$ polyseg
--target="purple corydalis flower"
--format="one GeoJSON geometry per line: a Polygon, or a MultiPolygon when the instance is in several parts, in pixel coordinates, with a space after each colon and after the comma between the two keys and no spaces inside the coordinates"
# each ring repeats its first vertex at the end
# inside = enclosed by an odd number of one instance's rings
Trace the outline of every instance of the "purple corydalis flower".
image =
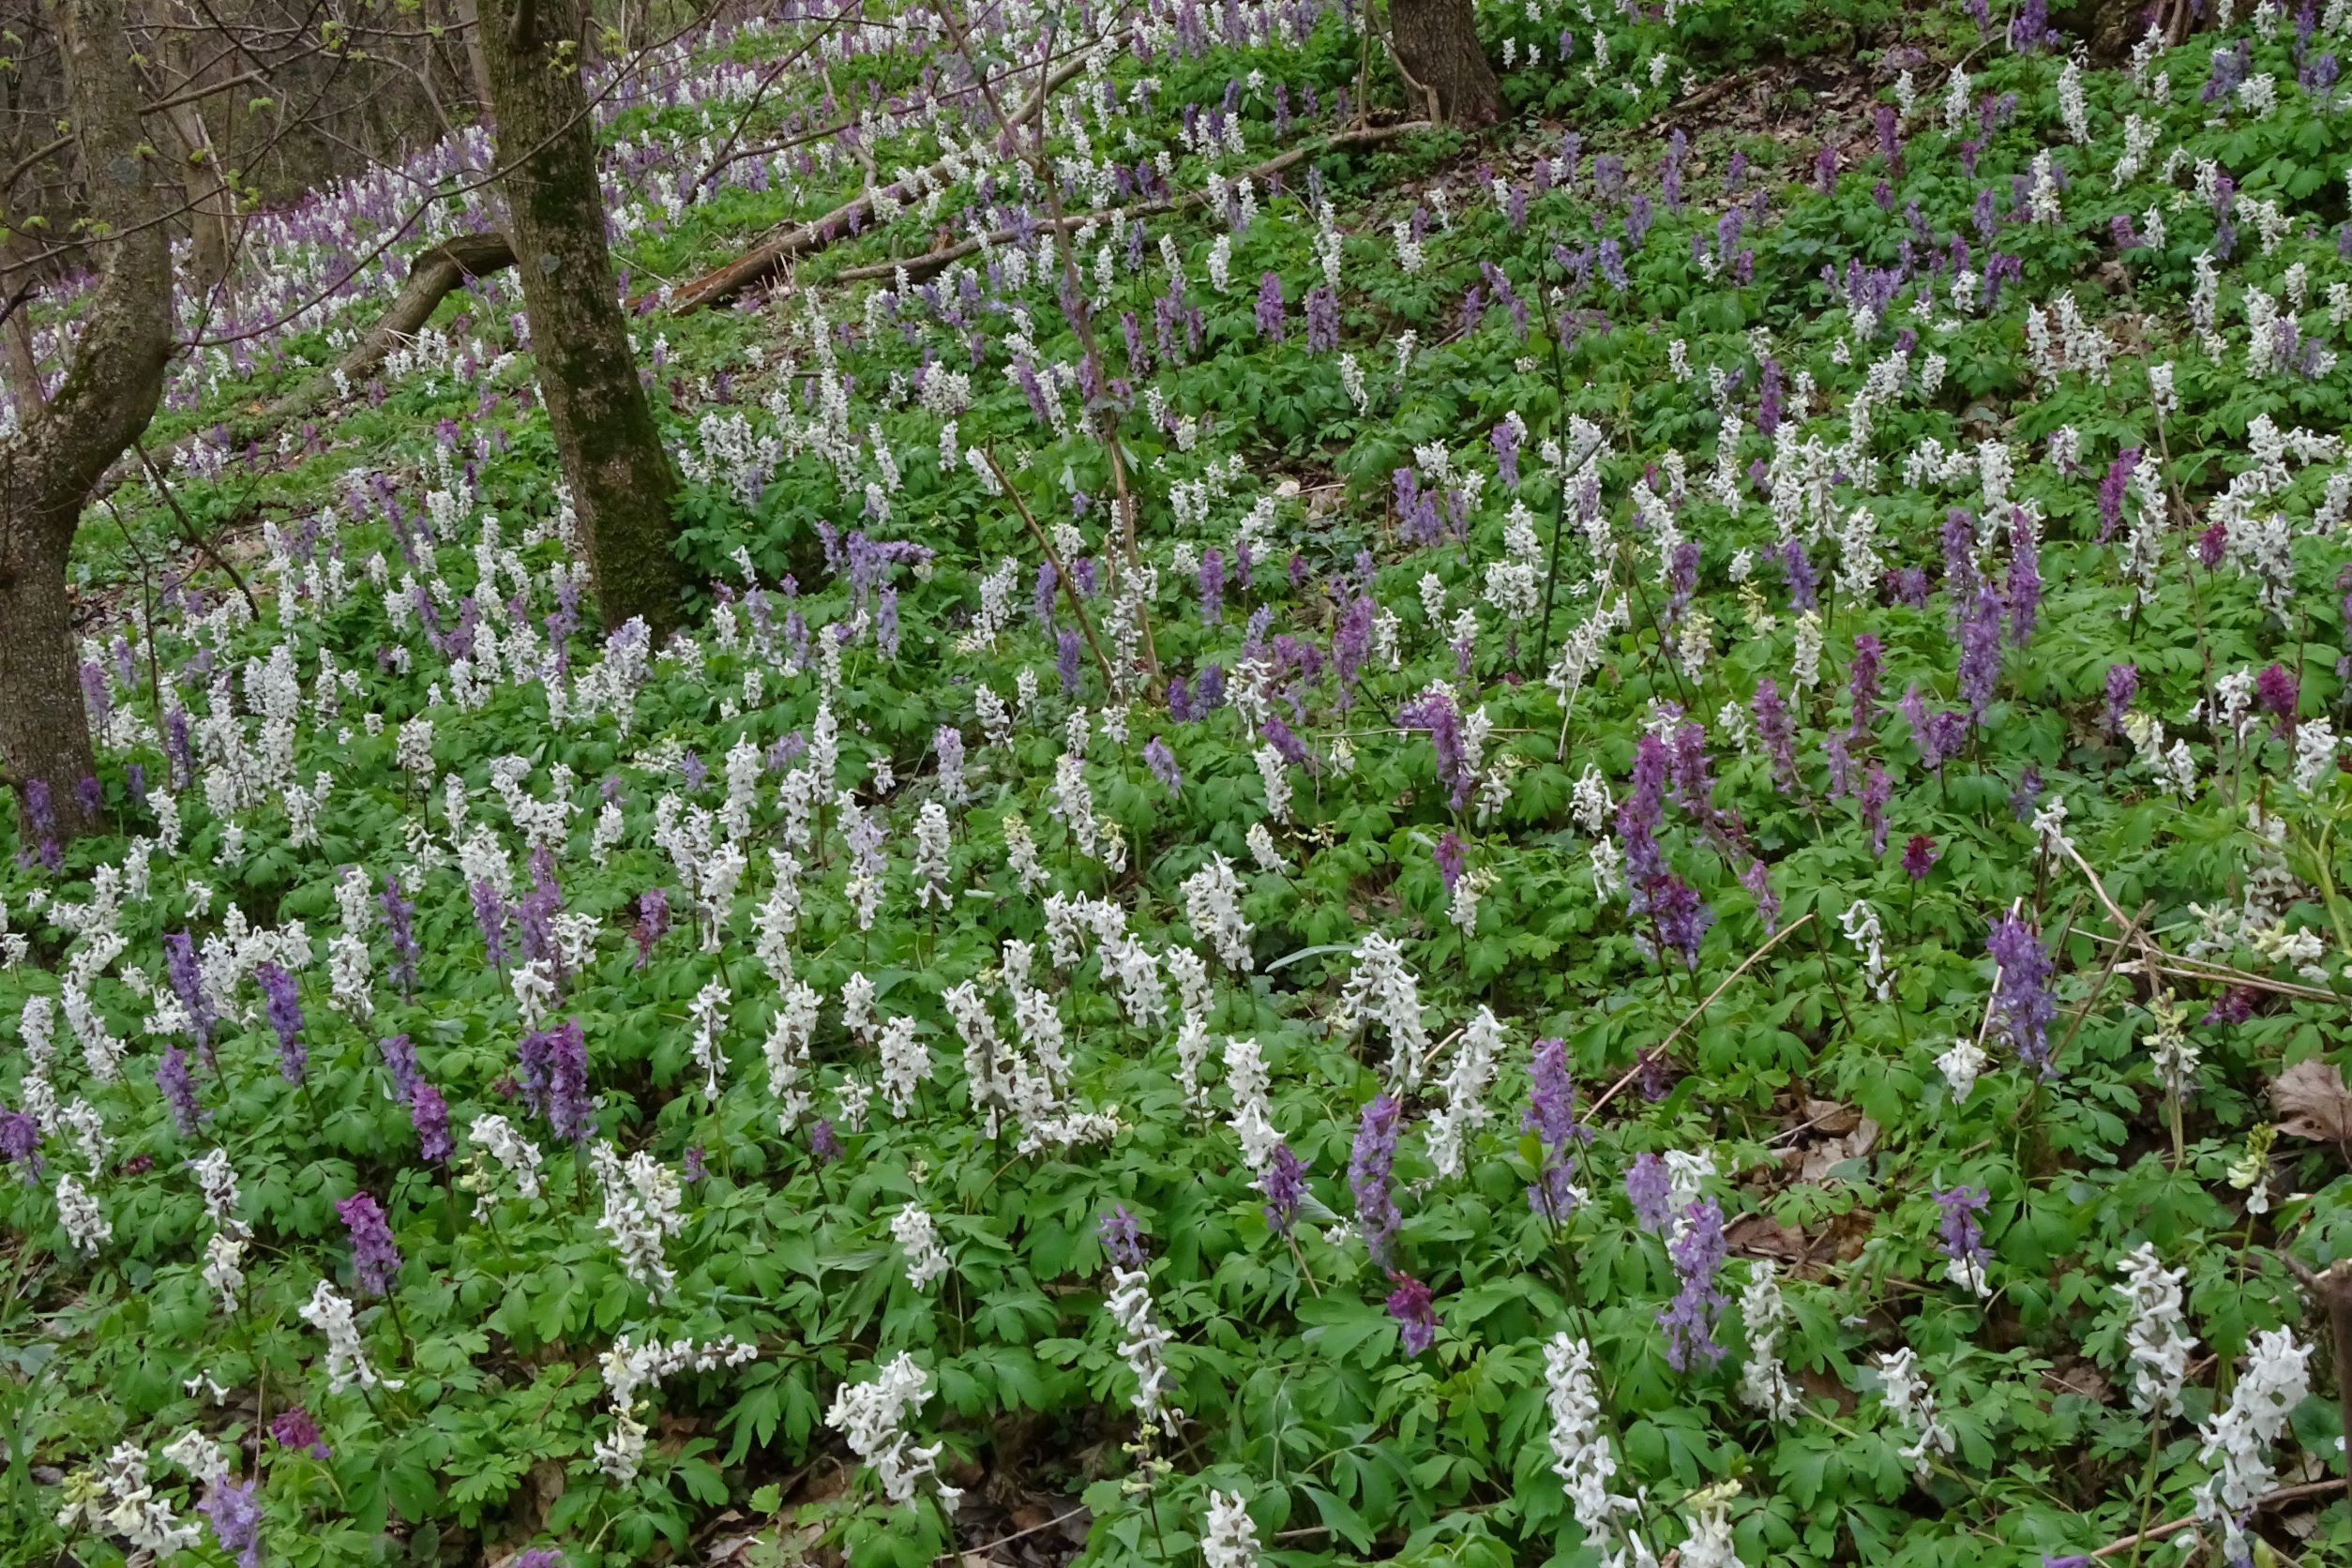
{"type": "Polygon", "coordinates": [[[557,1137],[574,1142],[584,1139],[595,1125],[587,1088],[587,1061],[582,1030],[576,1018],[567,1018],[557,1027],[526,1034],[518,1049],[518,1081],[527,1105],[535,1114],[544,1115],[557,1137]]]}
{"type": "Polygon", "coordinates": [[[1714,1199],[1701,1199],[1683,1210],[1683,1226],[1667,1249],[1681,1283],[1676,1298],[1657,1317],[1666,1334],[1666,1357],[1675,1371],[1687,1371],[1695,1356],[1713,1366],[1724,1359],[1725,1349],[1713,1337],[1713,1331],[1729,1300],[1717,1282],[1727,1253],[1722,1210],[1714,1199]]]}
{"type": "Polygon", "coordinates": [[[1758,735],[1771,760],[1774,780],[1783,790],[1793,792],[1800,786],[1794,753],[1794,721],[1774,682],[1768,677],[1759,679],[1751,705],[1758,735]]]}
{"type": "Polygon", "coordinates": [[[1982,1229],[1976,1217],[1989,1203],[1990,1193],[1983,1187],[1963,1185],[1933,1192],[1940,1213],[1938,1235],[1947,1258],[1974,1274],[1991,1259],[1983,1244],[1982,1229]]]}
{"type": "Polygon", "coordinates": [[[508,956],[505,939],[506,905],[494,885],[487,878],[474,882],[470,890],[473,912],[490,962],[503,972],[508,956]]]}
{"type": "Polygon", "coordinates": [[[1793,609],[1800,611],[1817,608],[1817,579],[1802,541],[1792,538],[1784,543],[1781,554],[1793,609]]]}
{"type": "Polygon", "coordinates": [[[1116,1205],[1099,1222],[1097,1235],[1108,1258],[1117,1265],[1129,1269],[1142,1268],[1146,1258],[1140,1228],[1134,1215],[1123,1205],[1116,1205]]]}
{"type": "Polygon", "coordinates": [[[387,873],[377,900],[386,921],[393,952],[392,974],[400,990],[404,1001],[412,999],[416,976],[416,963],[422,952],[413,931],[414,902],[404,897],[396,878],[387,873]]]}
{"type": "Polygon", "coordinates": [[[1155,734],[1144,748],[1144,761],[1151,771],[1160,781],[1171,795],[1179,792],[1182,783],[1182,776],[1172,753],[1162,737],[1155,734]]]}
{"type": "Polygon", "coordinates": [[[1476,774],[1470,766],[1460,716],[1453,701],[1440,693],[1431,693],[1402,708],[1398,716],[1403,728],[1428,731],[1435,753],[1440,781],[1448,787],[1450,807],[1458,811],[1468,806],[1476,786],[1476,774]]]}
{"type": "Polygon", "coordinates": [[[1940,852],[1932,837],[1924,834],[1914,834],[1907,839],[1901,860],[1902,868],[1910,881],[1917,882],[1924,879],[1939,856],[1940,852]]]}
{"type": "Polygon", "coordinates": [[[1855,637],[1848,682],[1851,711],[1848,732],[1851,737],[1859,739],[1870,730],[1876,717],[1877,697],[1883,656],[1883,645],[1874,634],[1862,633],[1855,637]]]}
{"type": "Polygon", "coordinates": [[[413,1126],[418,1137],[421,1157],[433,1164],[446,1164],[455,1152],[448,1123],[448,1109],[445,1099],[435,1087],[420,1078],[412,1087],[408,1098],[413,1126]]]}
{"type": "Polygon", "coordinates": [[[401,1033],[380,1038],[379,1048],[391,1080],[394,1098],[406,1100],[419,1078],[414,1047],[409,1034],[401,1033]]]}
{"type": "Polygon", "coordinates": [[[2257,708],[2269,713],[2284,726],[2292,726],[2297,713],[2299,701],[2299,682],[2277,662],[2272,662],[2257,675],[2254,687],[2257,708]]]}
{"type": "Polygon", "coordinates": [[[1066,697],[1073,696],[1078,691],[1080,664],[1079,659],[1081,645],[1079,634],[1072,630],[1063,630],[1059,634],[1056,669],[1062,693],[1066,697]]]}
{"type": "Polygon", "coordinates": [[[298,1407],[284,1411],[271,1421],[269,1431],[273,1440],[288,1451],[305,1453],[315,1458],[325,1460],[332,1452],[324,1440],[318,1425],[307,1409],[298,1407]]]}
{"type": "Polygon", "coordinates": [[[300,1037],[304,1023],[297,981],[283,969],[273,963],[263,963],[256,968],[256,977],[264,994],[264,1017],[279,1039],[280,1074],[291,1083],[302,1084],[307,1071],[307,1048],[300,1037]]]}
{"type": "Polygon", "coordinates": [[[1521,1129],[1537,1134],[1543,1153],[1537,1180],[1527,1188],[1530,1210],[1557,1224],[1563,1222],[1579,1197],[1573,1184],[1572,1147],[1589,1139],[1591,1132],[1576,1122],[1576,1093],[1566,1061],[1564,1041],[1556,1037],[1538,1041],[1531,1064],[1530,1103],[1521,1129]]]}
{"type": "Polygon", "coordinates": [[[1285,337],[1284,303],[1281,279],[1277,273],[1270,270],[1262,274],[1255,307],[1255,321],[1259,334],[1280,342],[1285,337]]]}
{"type": "Polygon", "coordinates": [[[164,936],[167,976],[187,1016],[197,1045],[209,1055],[212,1032],[218,1020],[216,1011],[204,987],[201,967],[191,934],[185,930],[164,936]]]}
{"type": "Polygon", "coordinates": [[[1294,1225],[1306,1191],[1307,1168],[1285,1141],[1277,1143],[1257,1183],[1267,1200],[1264,1210],[1269,1226],[1277,1232],[1288,1236],[1294,1225]]]}
{"type": "Polygon", "coordinates": [[[0,1160],[23,1167],[24,1181],[29,1184],[35,1181],[43,1166],[38,1153],[42,1134],[38,1120],[29,1113],[10,1110],[0,1105],[0,1160]]]}
{"type": "Polygon", "coordinates": [[[670,927],[671,913],[665,890],[656,886],[645,891],[639,898],[639,917],[629,935],[639,951],[632,968],[641,970],[649,959],[651,951],[670,927]]]}
{"type": "Polygon", "coordinates": [[[2058,1011],[2048,984],[2055,968],[2054,960],[2030,926],[2015,914],[2004,913],[1993,921],[1987,939],[1987,950],[1998,967],[1994,1003],[2022,1064],[2046,1075],[2049,1070],[2046,1031],[2058,1011]]]}
{"type": "Polygon", "coordinates": [[[2020,512],[2012,528],[2012,553],[2008,580],[2009,641],[2013,646],[2025,647],[2031,640],[2042,593],[2042,583],[2038,563],[2038,547],[2030,528],[2020,512]]]}
{"type": "Polygon", "coordinates": [[[2103,725],[2112,734],[2121,734],[2124,717],[2136,695],[2139,674],[2135,663],[2117,663],[2109,665],[2104,683],[2105,704],[2103,725]]]}
{"type": "Polygon", "coordinates": [[[2021,774],[2017,784],[2010,798],[2010,806],[2014,819],[2021,822],[2029,821],[2038,807],[2038,801],[2043,786],[2038,766],[2028,765],[2021,774]]]}
{"type": "Polygon", "coordinates": [[[1961,627],[1957,680],[1958,697],[1968,705],[1971,719],[1982,725],[1992,698],[1999,671],[2000,599],[1990,588],[1979,588],[1961,627]]]}
{"type": "Polygon", "coordinates": [[[1892,779],[1880,763],[1875,759],[1868,764],[1859,794],[1859,803],[1862,819],[1872,837],[1873,856],[1884,856],[1890,832],[1885,810],[1892,795],[1892,779]]]}
{"type": "Polygon", "coordinates": [[[1201,613],[1204,623],[1212,626],[1220,624],[1225,588],[1225,560],[1221,550],[1213,546],[1203,553],[1199,570],[1198,580],[1201,597],[1201,613]]]}
{"type": "Polygon", "coordinates": [[[244,1568],[259,1568],[262,1508],[258,1500],[258,1479],[238,1483],[223,1479],[210,1485],[198,1507],[210,1522],[219,1548],[244,1568]]]}
{"type": "Polygon", "coordinates": [[[335,1205],[352,1238],[355,1284],[361,1294],[383,1297],[401,1265],[401,1258],[382,1207],[370,1194],[361,1191],[335,1205]]]}
{"type": "Polygon", "coordinates": [[[831,1120],[820,1118],[810,1125],[809,1144],[812,1154],[820,1166],[840,1158],[844,1152],[831,1120]]]}
{"type": "Polygon", "coordinates": [[[1400,1128],[1401,1104],[1395,1096],[1383,1093],[1364,1107],[1352,1146],[1349,1177],[1359,1229],[1375,1262],[1385,1262],[1389,1243],[1402,1223],[1391,1189],[1395,1155],[1400,1128]]]}
{"type": "Polygon", "coordinates": [[[1671,1218],[1669,1175],[1664,1161],[1656,1153],[1645,1152],[1636,1156],[1624,1178],[1624,1189],[1637,1222],[1643,1229],[1653,1233],[1664,1233],[1671,1218]]]}
{"type": "Polygon", "coordinates": [[[1464,845],[1457,833],[1449,829],[1440,837],[1433,851],[1433,858],[1440,875],[1445,892],[1451,896],[1466,869],[1466,854],[1464,845]]]}
{"type": "Polygon", "coordinates": [[[1399,1324],[1399,1345],[1409,1358],[1417,1357],[1427,1349],[1433,1342],[1438,1321],[1430,1289],[1425,1283],[1410,1275],[1391,1271],[1389,1277],[1396,1284],[1384,1302],[1387,1314],[1399,1324]]]}
{"type": "Polygon", "coordinates": [[[1518,464],[1521,438],[1518,426],[1507,420],[1495,426],[1490,433],[1490,443],[1496,458],[1500,476],[1506,487],[1515,489],[1518,484],[1518,464]]]}
{"type": "Polygon", "coordinates": [[[183,1137],[193,1136],[204,1119],[204,1113],[198,1100],[188,1053],[174,1043],[166,1048],[156,1071],[156,1081],[168,1107],[176,1130],[183,1137]]]}

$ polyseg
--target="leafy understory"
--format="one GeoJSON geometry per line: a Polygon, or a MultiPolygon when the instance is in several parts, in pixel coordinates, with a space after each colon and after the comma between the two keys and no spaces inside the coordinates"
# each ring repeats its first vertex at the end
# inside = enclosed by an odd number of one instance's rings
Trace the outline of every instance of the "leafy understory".
{"type": "MultiPolygon", "coordinates": [[[[586,596],[512,279],[481,278],[377,373],[284,430],[250,416],[355,342],[422,248],[495,218],[461,143],[261,223],[219,337],[174,364],[168,488],[127,482],[83,541],[86,690],[110,832],[63,847],[25,833],[0,867],[0,1434],[8,1558],[286,1562],[995,1561],[1949,1564],[2343,1560],[2352,1545],[2325,1298],[2352,1274],[2352,904],[2347,904],[2352,103],[2338,80],[2347,8],[2257,8],[2110,66],[2070,54],[2042,11],[1706,4],[1652,11],[1533,0],[1478,12],[1515,116],[1484,141],[1421,128],[1350,6],[996,9],[952,36],[926,5],[721,27],[597,82],[615,240],[704,588],[690,631],[660,649],[586,596]],[[855,224],[726,309],[667,308],[697,274],[866,195],[855,224]],[[1050,60],[1080,63],[1033,126],[1003,128],[1050,60]],[[430,187],[460,194],[372,258],[430,187]]],[[[78,301],[45,299],[38,348],[60,352],[78,301]]]]}

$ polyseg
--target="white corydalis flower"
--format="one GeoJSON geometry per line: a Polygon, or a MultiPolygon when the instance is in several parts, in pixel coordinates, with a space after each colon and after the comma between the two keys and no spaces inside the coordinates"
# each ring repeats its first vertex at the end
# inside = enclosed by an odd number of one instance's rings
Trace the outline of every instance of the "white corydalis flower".
{"type": "Polygon", "coordinates": [[[1259,1568],[1259,1546],[1255,1527],[1241,1495],[1213,1490],[1210,1495],[1205,1533],[1200,1545],[1206,1568],[1259,1568]]]}
{"type": "Polygon", "coordinates": [[[330,1391],[339,1393],[354,1384],[364,1389],[381,1386],[395,1391],[404,1386],[401,1380],[380,1375],[369,1359],[355,1325],[351,1303],[321,1279],[309,1303],[299,1309],[299,1315],[327,1340],[330,1391]]]}
{"type": "Polygon", "coordinates": [[[1883,1399],[1892,1417],[1915,1435],[1915,1440],[1899,1451],[1901,1456],[1912,1464],[1917,1478],[1923,1483],[1931,1472],[1935,1455],[1954,1453],[1954,1437],[1937,1414],[1935,1394],[1919,1371],[1916,1354],[1908,1346],[1880,1357],[1883,1399]]]}
{"type": "Polygon", "coordinates": [[[2181,1286],[2186,1269],[2164,1270],[2152,1245],[2144,1244],[2122,1260],[2123,1282],[2113,1289],[2124,1300],[2130,1316],[2124,1332],[2133,1376],[2132,1398],[2134,1407],[2147,1413],[2176,1417],[2182,1413],[2181,1392],[2186,1380],[2188,1359],[2196,1340],[2186,1333],[2181,1286]]]}
{"type": "Polygon", "coordinates": [[[2290,1329],[2258,1333],[2227,1408],[2209,1418],[2201,1427],[2200,1460],[2215,1467],[2212,1476],[2195,1491],[2195,1515],[2203,1524],[2220,1526],[2224,1558],[2233,1562],[2246,1560],[2249,1549],[2243,1525],[2255,1501],[2274,1485],[2269,1451],[2284,1433],[2292,1411],[2310,1392],[2306,1363],[2315,1347],[2299,1344],[2290,1329]]]}
{"type": "Polygon", "coordinates": [[[1334,1018],[1343,1034],[1352,1034],[1368,1021],[1379,1021],[1390,1033],[1391,1056],[1384,1077],[1394,1090],[1410,1090],[1420,1081],[1422,1058],[1428,1049],[1429,1040],[1422,1020],[1417,980],[1405,965],[1401,944],[1376,932],[1366,934],[1355,952],[1356,963],[1341,993],[1334,1018]]]}
{"type": "Polygon", "coordinates": [[[1760,1259],[1752,1263],[1750,1280],[1741,1296],[1741,1321],[1749,1341],[1749,1356],[1742,1369],[1741,1397],[1776,1423],[1793,1421],[1802,1409],[1798,1395],[1777,1354],[1777,1342],[1789,1319],[1777,1281],[1775,1265],[1760,1259]]]}
{"type": "Polygon", "coordinates": [[[667,1264],[664,1250],[665,1239],[683,1231],[682,1188],[677,1175],[646,1151],[638,1151],[623,1161],[611,1142],[599,1139],[590,1152],[590,1166],[602,1192],[603,1209],[596,1227],[607,1233],[627,1276],[650,1290],[666,1291],[675,1284],[675,1274],[667,1264]]]}
{"type": "Polygon", "coordinates": [[[891,1221],[892,1235],[906,1259],[906,1276],[909,1286],[918,1291],[927,1290],[932,1281],[949,1270],[950,1260],[940,1243],[932,1217],[917,1203],[911,1202],[903,1206],[891,1221]]]}
{"type": "Polygon", "coordinates": [[[1120,1353],[1138,1381],[1130,1401],[1147,1432],[1156,1425],[1172,1437],[1179,1429],[1184,1412],[1165,1402],[1170,1375],[1163,1354],[1171,1338],[1157,1322],[1145,1269],[1112,1263],[1113,1285],[1105,1305],[1121,1331],[1120,1353]]]}
{"type": "Polygon", "coordinates": [[[1426,1136],[1430,1156],[1440,1178],[1451,1179],[1463,1173],[1467,1137],[1487,1123],[1491,1114],[1483,1097],[1493,1079],[1503,1039],[1500,1025],[1489,1009],[1483,1007],[1464,1031],[1464,1037],[1440,1087],[1446,1102],[1430,1116],[1426,1136]]]}
{"type": "Polygon", "coordinates": [[[1208,863],[1183,882],[1187,920],[1200,939],[1210,942],[1220,960],[1229,968],[1244,972],[1254,969],[1254,957],[1248,943],[1252,928],[1239,909],[1242,884],[1230,863],[1224,856],[1213,852],[1208,863]]]}
{"type": "Polygon", "coordinates": [[[936,1461],[942,1445],[915,1446],[904,1430],[906,1418],[930,1398],[929,1377],[910,1355],[902,1352],[867,1383],[843,1383],[825,1417],[865,1464],[872,1468],[893,1504],[912,1504],[921,1483],[930,1481],[945,1511],[954,1513],[963,1493],[937,1478],[936,1461]]]}
{"type": "Polygon", "coordinates": [[[1619,1521],[1638,1514],[1639,1499],[1608,1489],[1618,1467],[1609,1440],[1599,1425],[1601,1410],[1593,1375],[1590,1343],[1562,1332],[1547,1342],[1545,1352],[1553,1469],[1563,1485],[1572,1513],[1589,1542],[1605,1553],[1622,1541],[1637,1561],[1648,1560],[1650,1553],[1619,1521]]]}

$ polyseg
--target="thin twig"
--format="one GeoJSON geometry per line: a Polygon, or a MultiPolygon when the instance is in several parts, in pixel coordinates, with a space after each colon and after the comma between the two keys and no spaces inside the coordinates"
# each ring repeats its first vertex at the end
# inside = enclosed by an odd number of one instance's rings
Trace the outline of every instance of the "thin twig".
{"type": "MultiPolygon", "coordinates": [[[[2088,1554],[2093,1560],[2109,1558],[2147,1542],[2158,1540],[2196,1524],[2197,1516],[2192,1514],[2118,1540],[2088,1554]]],[[[2344,1484],[2332,1478],[2325,1481],[2305,1483],[2279,1489],[2254,1500],[2252,1511],[2260,1511],[2341,1490],[2344,1484]]]]}
{"type": "Polygon", "coordinates": [[[1118,687],[1113,669],[1097,641],[1093,628],[1078,597],[1069,573],[1064,569],[1051,545],[1023,500],[999,464],[991,445],[982,449],[984,459],[1006,497],[1010,499],[1053,570],[1102,672],[1107,687],[1114,693],[1118,687]]]}
{"type": "Polygon", "coordinates": [[[1814,919],[1816,912],[1808,911],[1805,914],[1775,933],[1744,959],[1693,1010],[1659,1046],[1638,1055],[1634,1066],[1599,1096],[1585,1114],[1596,1113],[1627,1086],[1648,1062],[1671,1046],[1740,975],[1779,942],[1814,919]]]}

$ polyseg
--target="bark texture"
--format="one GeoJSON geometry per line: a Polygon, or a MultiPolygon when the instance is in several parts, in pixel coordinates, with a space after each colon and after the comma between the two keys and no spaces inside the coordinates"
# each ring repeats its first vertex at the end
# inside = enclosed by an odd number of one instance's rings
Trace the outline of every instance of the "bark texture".
{"type": "Polygon", "coordinates": [[[93,222],[89,250],[100,272],[72,363],[53,398],[0,445],[0,752],[22,807],[32,784],[46,785],[59,837],[70,837],[92,824],[78,797],[80,782],[96,769],[78,673],[66,571],[73,534],[94,488],[113,459],[143,430],[159,400],[171,339],[171,277],[166,220],[173,186],[141,138],[138,91],[121,0],[47,0],[43,19],[55,29],[67,80],[77,165],[93,222]]]}
{"type": "Polygon", "coordinates": [[[673,550],[672,501],[678,484],[641,382],[611,265],[589,106],[580,76],[583,22],[578,0],[479,0],[477,28],[492,98],[500,180],[507,199],[516,264],[522,283],[538,380],[577,516],[588,544],[591,572],[608,628],[641,616],[658,645],[677,624],[686,575],[673,550]]]}
{"type": "Polygon", "coordinates": [[[1470,0],[1391,0],[1390,20],[1398,61],[1413,82],[1436,97],[1434,116],[1450,125],[1479,128],[1500,119],[1502,109],[1500,83],[1479,41],[1470,0]]]}

